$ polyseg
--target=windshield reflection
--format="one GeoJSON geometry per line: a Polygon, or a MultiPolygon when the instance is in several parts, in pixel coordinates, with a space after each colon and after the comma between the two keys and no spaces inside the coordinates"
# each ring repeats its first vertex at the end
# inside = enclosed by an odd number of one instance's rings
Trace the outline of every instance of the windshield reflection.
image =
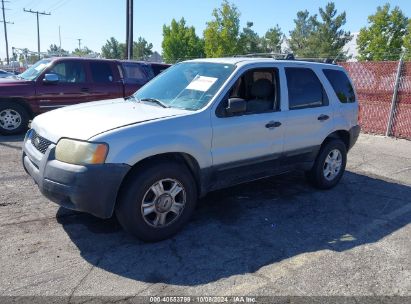
{"type": "Polygon", "coordinates": [[[218,63],[200,62],[185,62],[173,66],[165,71],[134,94],[134,98],[138,101],[152,104],[157,106],[170,107],[192,110],[197,110],[203,108],[215,95],[235,69],[234,65],[218,63]]]}
{"type": "Polygon", "coordinates": [[[37,62],[28,69],[22,73],[18,75],[18,77],[27,80],[34,80],[47,68],[51,61],[52,60],[46,59],[44,59],[37,62]]]}

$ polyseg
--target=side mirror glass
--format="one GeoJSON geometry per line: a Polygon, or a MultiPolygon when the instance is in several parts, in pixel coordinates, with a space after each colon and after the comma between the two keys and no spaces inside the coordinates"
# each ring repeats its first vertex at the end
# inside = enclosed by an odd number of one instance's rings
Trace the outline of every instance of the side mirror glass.
{"type": "Polygon", "coordinates": [[[54,74],[45,74],[45,76],[43,80],[44,83],[55,83],[59,82],[59,78],[58,75],[54,74]]]}
{"type": "Polygon", "coordinates": [[[226,109],[226,113],[231,114],[229,115],[234,115],[247,112],[246,111],[246,107],[247,105],[246,100],[245,100],[241,98],[232,98],[228,99],[228,105],[226,109]]]}

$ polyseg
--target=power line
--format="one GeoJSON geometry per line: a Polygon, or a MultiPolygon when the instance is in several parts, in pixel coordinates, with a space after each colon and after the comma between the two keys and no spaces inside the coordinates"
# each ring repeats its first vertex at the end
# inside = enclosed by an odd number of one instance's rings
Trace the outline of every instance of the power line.
{"type": "Polygon", "coordinates": [[[69,0],[67,0],[60,3],[60,4],[53,9],[55,11],[59,9],[68,3],[69,3],[69,0]]]}
{"type": "Polygon", "coordinates": [[[8,2],[9,1],[1,0],[2,2],[2,10],[3,20],[2,20],[4,27],[5,38],[6,50],[7,65],[9,65],[10,61],[9,56],[8,44],[7,29],[7,24],[14,24],[14,23],[6,21],[5,12],[4,2],[8,2]]]}
{"type": "Polygon", "coordinates": [[[37,25],[38,43],[38,54],[39,60],[41,59],[40,48],[40,38],[39,21],[39,15],[51,15],[50,11],[49,13],[36,11],[31,10],[27,10],[24,8],[23,10],[24,12],[36,14],[37,20],[37,25]]]}

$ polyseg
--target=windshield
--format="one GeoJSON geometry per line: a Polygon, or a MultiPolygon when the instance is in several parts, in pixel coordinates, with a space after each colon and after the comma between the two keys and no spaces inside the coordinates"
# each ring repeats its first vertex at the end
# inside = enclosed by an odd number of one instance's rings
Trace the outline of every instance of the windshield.
{"type": "Polygon", "coordinates": [[[37,62],[21,74],[17,75],[20,77],[26,80],[33,80],[37,78],[44,70],[49,64],[52,61],[48,59],[44,59],[37,62]]]}
{"type": "Polygon", "coordinates": [[[188,62],[175,65],[166,70],[157,77],[142,88],[133,95],[136,100],[143,102],[150,102],[157,100],[156,104],[162,103],[166,107],[170,107],[194,110],[200,109],[208,103],[235,69],[234,65],[214,63],[194,62],[188,62]]]}

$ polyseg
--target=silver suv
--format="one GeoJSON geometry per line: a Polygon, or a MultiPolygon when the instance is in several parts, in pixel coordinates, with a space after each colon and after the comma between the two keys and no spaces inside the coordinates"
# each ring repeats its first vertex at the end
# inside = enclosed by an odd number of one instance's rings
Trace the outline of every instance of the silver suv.
{"type": "Polygon", "coordinates": [[[45,113],[34,119],[24,141],[23,154],[24,168],[33,178],[45,196],[63,207],[89,213],[101,218],[108,218],[115,214],[125,230],[146,241],[157,241],[172,236],[187,222],[194,211],[197,199],[214,190],[294,170],[304,170],[310,183],[323,190],[336,186],[344,173],[348,151],[355,143],[360,131],[357,120],[358,105],[353,86],[343,68],[336,65],[290,60],[278,60],[262,58],[223,58],[187,61],[173,66],[143,87],[131,97],[76,105],[45,113]]]}

